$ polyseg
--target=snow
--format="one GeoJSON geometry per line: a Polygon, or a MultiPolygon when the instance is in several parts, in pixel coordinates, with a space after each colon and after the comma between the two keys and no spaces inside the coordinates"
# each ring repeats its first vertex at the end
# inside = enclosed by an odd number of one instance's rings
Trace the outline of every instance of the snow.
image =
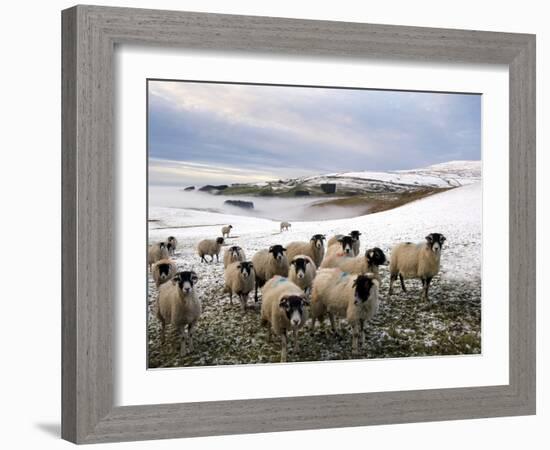
{"type": "Polygon", "coordinates": [[[330,174],[324,177],[351,178],[376,181],[414,186],[425,186],[442,188],[447,187],[455,187],[475,183],[481,181],[481,161],[453,161],[444,163],[432,165],[425,168],[406,170],[382,172],[363,171],[359,172],[349,172],[330,174]]]}
{"type": "Polygon", "coordinates": [[[388,256],[393,244],[405,241],[421,242],[431,232],[443,233],[447,238],[442,255],[441,276],[458,280],[479,280],[481,269],[481,183],[477,182],[439,193],[388,211],[352,218],[333,220],[292,222],[291,231],[280,233],[278,221],[266,219],[201,211],[171,208],[150,207],[150,219],[159,221],[149,223],[149,239],[153,241],[162,240],[173,234],[179,241],[176,262],[182,267],[200,270],[202,276],[212,280],[222,278],[223,270],[217,265],[205,266],[200,264],[194,248],[198,241],[205,238],[214,238],[221,235],[221,227],[227,224],[233,224],[232,236],[227,240],[227,245],[240,245],[245,251],[249,260],[256,251],[274,244],[287,244],[292,241],[309,239],[312,234],[323,233],[329,237],[334,234],[345,233],[358,228],[362,233],[361,240],[362,253],[369,247],[379,246],[388,256]]]}

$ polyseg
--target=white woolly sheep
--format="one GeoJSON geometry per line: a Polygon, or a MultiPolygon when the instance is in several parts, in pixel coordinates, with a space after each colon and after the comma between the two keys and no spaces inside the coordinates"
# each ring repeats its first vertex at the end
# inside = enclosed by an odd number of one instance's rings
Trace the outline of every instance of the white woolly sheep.
{"type": "Polygon", "coordinates": [[[287,231],[288,231],[291,226],[290,222],[284,221],[280,223],[280,232],[287,231]]]}
{"type": "Polygon", "coordinates": [[[312,259],[306,255],[297,255],[290,261],[288,276],[289,280],[291,281],[301,288],[307,295],[311,289],[316,273],[316,266],[312,259]]]}
{"type": "Polygon", "coordinates": [[[232,263],[246,260],[245,252],[241,247],[237,246],[231,246],[226,249],[224,253],[224,268],[227,268],[228,265],[232,263]]]}
{"type": "Polygon", "coordinates": [[[420,243],[416,244],[408,242],[396,245],[392,250],[390,260],[390,280],[389,295],[393,294],[393,283],[399,275],[402,289],[406,293],[404,279],[419,278],[422,282],[423,290],[422,288],[421,300],[428,301],[428,292],[431,281],[434,276],[438,274],[440,267],[440,261],[442,246],[446,239],[441,233],[432,233],[425,237],[427,243],[420,243]]]}
{"type": "Polygon", "coordinates": [[[229,235],[233,227],[232,225],[230,225],[222,227],[221,232],[222,230],[222,235],[225,239],[225,237],[229,237],[229,235]]]}
{"type": "Polygon", "coordinates": [[[287,362],[287,332],[292,331],[294,339],[294,351],[299,352],[298,334],[298,330],[303,327],[307,319],[307,313],[305,306],[309,304],[302,289],[284,277],[279,276],[275,276],[268,281],[262,289],[261,321],[264,326],[270,326],[270,330],[268,330],[268,340],[271,340],[271,334],[272,332],[281,339],[281,362],[287,362]]]}
{"type": "Polygon", "coordinates": [[[150,245],[148,251],[148,264],[150,271],[153,264],[162,259],[169,259],[169,251],[166,242],[157,242],[150,245]]]}
{"type": "Polygon", "coordinates": [[[219,237],[216,239],[207,239],[200,241],[197,247],[198,254],[200,257],[202,262],[208,262],[205,257],[207,255],[211,257],[211,262],[213,262],[215,256],[218,263],[219,261],[219,254],[224,241],[223,237],[219,237]]]}
{"type": "Polygon", "coordinates": [[[273,245],[267,250],[260,250],[253,256],[252,261],[256,274],[255,297],[255,301],[258,302],[258,288],[260,288],[271,278],[276,275],[287,276],[289,268],[288,260],[286,254],[286,248],[280,245],[273,245]]]}
{"type": "Polygon", "coordinates": [[[249,293],[255,288],[255,272],[252,262],[245,261],[230,263],[226,268],[224,272],[225,285],[224,292],[229,293],[230,303],[232,305],[232,297],[234,293],[239,296],[242,311],[245,311],[249,293]]]}
{"type": "Polygon", "coordinates": [[[328,255],[323,262],[325,268],[334,267],[340,268],[342,271],[356,274],[363,274],[369,272],[373,273],[380,281],[379,272],[379,266],[387,264],[387,260],[383,251],[380,248],[376,247],[367,250],[364,256],[359,256],[353,257],[342,255],[341,253],[328,255]]]}
{"type": "Polygon", "coordinates": [[[170,244],[171,248],[169,248],[169,253],[174,256],[178,241],[177,240],[174,236],[170,236],[166,239],[166,243],[169,244],[170,244]]]}
{"type": "MultiPolygon", "coordinates": [[[[359,255],[360,251],[360,238],[361,234],[358,230],[353,230],[348,235],[352,240],[352,246],[353,256],[359,255]]],[[[340,239],[345,235],[337,234],[329,239],[327,243],[327,247],[331,248],[330,247],[340,241],[340,239]]]]}
{"type": "Polygon", "coordinates": [[[310,242],[300,242],[302,241],[292,242],[287,245],[287,256],[290,260],[298,255],[308,255],[314,262],[316,266],[320,268],[325,252],[324,240],[327,238],[321,234],[316,234],[311,237],[310,242]]]}
{"type": "Polygon", "coordinates": [[[168,281],[174,276],[177,271],[177,267],[175,261],[168,259],[162,259],[153,264],[152,269],[152,276],[154,281],[157,288],[162,284],[168,281]]]}
{"type": "Polygon", "coordinates": [[[333,332],[336,333],[335,317],[346,318],[352,329],[352,354],[358,354],[359,340],[364,348],[364,324],[376,314],[379,304],[378,292],[379,288],[379,280],[371,273],[354,275],[336,268],[319,270],[313,285],[310,311],[312,319],[311,330],[314,330],[316,320],[323,321],[325,314],[328,314],[333,332]]]}
{"type": "Polygon", "coordinates": [[[196,273],[192,271],[183,271],[177,273],[170,282],[161,285],[159,291],[157,317],[161,324],[161,343],[164,344],[165,340],[165,329],[167,324],[170,324],[179,330],[181,337],[180,355],[184,355],[188,352],[193,352],[193,332],[202,311],[201,302],[196,292],[195,285],[198,280],[196,273]]]}

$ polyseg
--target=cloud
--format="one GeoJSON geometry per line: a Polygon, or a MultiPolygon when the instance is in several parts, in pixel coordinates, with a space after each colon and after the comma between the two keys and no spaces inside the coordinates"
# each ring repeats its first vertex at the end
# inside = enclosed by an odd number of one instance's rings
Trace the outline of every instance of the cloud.
{"type": "MultiPolygon", "coordinates": [[[[235,170],[240,168],[248,171],[247,175],[264,173],[280,177],[333,171],[402,169],[446,161],[449,155],[456,155],[456,159],[480,159],[480,96],[474,95],[270,86],[161,81],[150,81],[149,86],[149,156],[157,160],[182,161],[235,170]]],[[[174,179],[177,172],[183,178],[193,174],[175,165],[170,171],[165,167],[156,169],[159,180],[164,176],[174,179]]],[[[235,171],[231,177],[239,177],[235,171]]]]}

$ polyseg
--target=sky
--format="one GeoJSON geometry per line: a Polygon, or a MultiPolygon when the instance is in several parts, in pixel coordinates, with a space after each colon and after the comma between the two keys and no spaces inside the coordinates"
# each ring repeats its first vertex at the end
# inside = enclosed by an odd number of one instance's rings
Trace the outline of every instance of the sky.
{"type": "Polygon", "coordinates": [[[481,160],[481,95],[276,86],[150,80],[148,84],[148,137],[149,181],[151,185],[178,185],[258,182],[284,178],[335,172],[370,170],[377,171],[411,169],[454,160],[481,160]]]}

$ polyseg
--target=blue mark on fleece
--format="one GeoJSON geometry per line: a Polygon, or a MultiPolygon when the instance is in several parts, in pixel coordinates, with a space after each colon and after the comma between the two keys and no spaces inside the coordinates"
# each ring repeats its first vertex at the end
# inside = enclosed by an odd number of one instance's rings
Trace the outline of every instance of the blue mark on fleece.
{"type": "Polygon", "coordinates": [[[287,278],[280,276],[279,277],[276,281],[275,284],[287,283],[286,282],[288,281],[287,278]]]}

